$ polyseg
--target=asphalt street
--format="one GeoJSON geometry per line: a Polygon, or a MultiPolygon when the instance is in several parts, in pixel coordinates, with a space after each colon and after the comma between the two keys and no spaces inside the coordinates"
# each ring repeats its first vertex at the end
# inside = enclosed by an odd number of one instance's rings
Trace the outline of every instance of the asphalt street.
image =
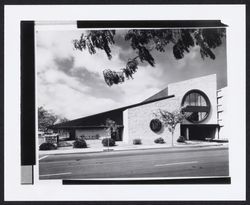
{"type": "Polygon", "coordinates": [[[229,176],[228,148],[221,147],[219,148],[213,148],[182,150],[169,151],[169,149],[145,150],[113,152],[71,154],[49,155],[40,156],[39,163],[39,173],[40,179],[78,179],[101,178],[119,178],[170,177],[188,177],[211,176],[229,176]]]}

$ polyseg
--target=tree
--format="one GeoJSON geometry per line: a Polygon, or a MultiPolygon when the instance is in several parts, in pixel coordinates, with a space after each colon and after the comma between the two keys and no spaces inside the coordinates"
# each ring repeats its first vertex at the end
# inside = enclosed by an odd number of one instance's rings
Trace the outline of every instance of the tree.
{"type": "MultiPolygon", "coordinates": [[[[129,30],[125,33],[124,40],[130,42],[131,48],[138,54],[128,59],[124,68],[121,68],[119,72],[108,69],[104,69],[103,73],[105,81],[109,86],[124,82],[126,76],[126,79],[133,79],[133,75],[138,69],[139,62],[145,62],[154,68],[155,64],[155,60],[151,53],[154,50],[165,53],[167,46],[172,46],[173,55],[177,60],[183,58],[186,53],[190,52],[190,47],[199,46],[201,56],[203,59],[207,57],[215,60],[215,54],[211,51],[222,44],[222,39],[225,35],[225,28],[216,28],[212,29],[161,29],[143,30],[135,29],[129,30]]],[[[115,42],[115,38],[116,30],[91,30],[86,33],[81,35],[79,39],[72,40],[75,49],[82,51],[87,49],[90,54],[95,54],[97,49],[105,51],[108,59],[112,59],[111,47],[115,42]]]]}
{"type": "Polygon", "coordinates": [[[159,111],[160,112],[155,114],[163,123],[163,125],[167,127],[169,131],[172,135],[172,148],[174,145],[173,139],[174,135],[174,132],[177,125],[178,124],[183,122],[183,121],[187,116],[184,111],[184,107],[181,107],[181,108],[172,112],[171,112],[164,110],[160,109],[159,111]]]}
{"type": "Polygon", "coordinates": [[[43,107],[41,106],[39,107],[38,108],[38,128],[40,131],[44,131],[44,132],[48,130],[48,127],[54,124],[58,119],[58,117],[54,114],[51,112],[50,112],[43,107]]]}
{"type": "Polygon", "coordinates": [[[106,125],[107,129],[106,129],[108,133],[109,133],[111,138],[112,138],[112,136],[116,135],[116,134],[118,130],[118,128],[116,122],[108,118],[106,120],[106,125]]]}
{"type": "Polygon", "coordinates": [[[52,112],[47,110],[42,106],[38,107],[38,128],[39,130],[44,132],[48,131],[48,127],[58,122],[60,123],[68,121],[68,119],[64,117],[62,118],[52,112]]]}
{"type": "Polygon", "coordinates": [[[108,118],[106,120],[106,125],[107,129],[106,130],[110,135],[110,137],[109,139],[108,137],[107,139],[108,147],[108,151],[109,149],[110,144],[109,140],[110,140],[111,137],[112,140],[112,136],[115,134],[116,135],[118,128],[116,122],[108,118]]]}
{"type": "Polygon", "coordinates": [[[63,123],[69,121],[66,117],[62,117],[61,119],[59,116],[59,123],[63,123]]]}

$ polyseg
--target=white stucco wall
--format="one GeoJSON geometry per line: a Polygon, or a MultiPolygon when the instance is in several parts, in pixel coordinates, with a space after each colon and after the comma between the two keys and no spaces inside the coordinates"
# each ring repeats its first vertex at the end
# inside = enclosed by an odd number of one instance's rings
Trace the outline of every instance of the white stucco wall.
{"type": "MultiPolygon", "coordinates": [[[[161,131],[157,133],[153,132],[150,128],[150,121],[155,118],[154,114],[155,112],[156,114],[159,109],[165,109],[169,111],[171,111],[175,110],[178,106],[178,101],[174,98],[170,98],[168,99],[162,100],[147,104],[132,108],[128,109],[128,137],[129,135],[128,143],[132,143],[134,139],[139,138],[141,139],[143,144],[152,144],[156,138],[162,137],[167,142],[165,143],[171,144],[171,138],[172,140],[171,134],[164,126],[161,131]]],[[[180,129],[177,125],[174,137],[175,141],[180,135],[180,129]]]]}
{"type": "MultiPolygon", "coordinates": [[[[189,80],[171,84],[168,85],[169,95],[174,95],[174,97],[162,100],[131,108],[127,110],[127,113],[124,112],[124,122],[127,122],[124,125],[124,137],[126,134],[128,143],[132,143],[133,139],[140,138],[143,144],[152,144],[156,138],[161,137],[167,142],[165,143],[171,144],[171,133],[164,127],[160,132],[156,133],[151,130],[149,125],[151,120],[155,118],[154,115],[159,109],[164,109],[168,111],[173,111],[181,107],[181,102],[185,94],[189,91],[195,89],[201,90],[203,92],[207,95],[209,99],[211,104],[211,109],[208,118],[200,124],[217,124],[217,92],[216,75],[210,75],[202,77],[189,80]]],[[[180,135],[180,125],[178,125],[175,130],[174,139],[175,143],[180,135]]],[[[191,123],[185,120],[183,124],[189,124],[191,123]]]]}
{"type": "MultiPolygon", "coordinates": [[[[209,99],[209,100],[211,104],[211,108],[210,113],[207,119],[200,124],[217,124],[217,87],[216,74],[212,74],[214,75],[210,75],[192,79],[175,83],[170,84],[168,85],[168,89],[169,95],[175,95],[176,100],[177,100],[179,105],[181,105],[181,102],[184,95],[189,91],[195,89],[197,89],[205,93],[209,99]]],[[[183,124],[190,124],[190,122],[186,120],[183,124]]]]}
{"type": "Polygon", "coordinates": [[[58,133],[60,138],[69,138],[69,136],[70,136],[68,131],[63,130],[59,130],[59,132],[58,133]]]}
{"type": "Polygon", "coordinates": [[[123,111],[123,127],[124,125],[123,134],[122,141],[126,143],[130,142],[129,141],[129,131],[128,126],[129,128],[128,119],[128,110],[124,110],[126,111],[123,111]]]}

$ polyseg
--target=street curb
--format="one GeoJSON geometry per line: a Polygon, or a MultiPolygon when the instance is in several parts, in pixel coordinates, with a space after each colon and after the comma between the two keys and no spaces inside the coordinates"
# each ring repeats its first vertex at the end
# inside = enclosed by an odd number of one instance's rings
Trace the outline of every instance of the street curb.
{"type": "Polygon", "coordinates": [[[79,151],[79,152],[59,153],[41,153],[41,151],[38,152],[40,152],[39,155],[59,155],[76,154],[84,154],[101,153],[110,153],[121,152],[138,151],[153,150],[162,149],[166,149],[166,151],[173,152],[173,151],[182,150],[188,150],[194,148],[200,149],[201,148],[209,148],[207,147],[214,148],[212,147],[216,148],[219,147],[224,148],[228,148],[228,145],[220,144],[215,144],[211,145],[188,145],[188,147],[184,146],[166,147],[161,147],[145,148],[127,149],[117,150],[113,149],[109,151],[105,150],[106,151],[102,150],[95,151],[83,152],[79,151]]]}

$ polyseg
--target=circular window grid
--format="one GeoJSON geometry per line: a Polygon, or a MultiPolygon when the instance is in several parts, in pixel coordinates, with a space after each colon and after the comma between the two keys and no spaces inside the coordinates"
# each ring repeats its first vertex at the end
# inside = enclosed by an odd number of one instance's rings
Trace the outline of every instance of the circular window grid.
{"type": "Polygon", "coordinates": [[[204,121],[205,120],[206,120],[209,115],[211,107],[210,101],[205,93],[199,90],[192,90],[188,92],[187,92],[183,98],[182,101],[181,106],[183,107],[184,105],[184,111],[188,116],[185,118],[190,122],[195,123],[199,123],[204,121]]]}

